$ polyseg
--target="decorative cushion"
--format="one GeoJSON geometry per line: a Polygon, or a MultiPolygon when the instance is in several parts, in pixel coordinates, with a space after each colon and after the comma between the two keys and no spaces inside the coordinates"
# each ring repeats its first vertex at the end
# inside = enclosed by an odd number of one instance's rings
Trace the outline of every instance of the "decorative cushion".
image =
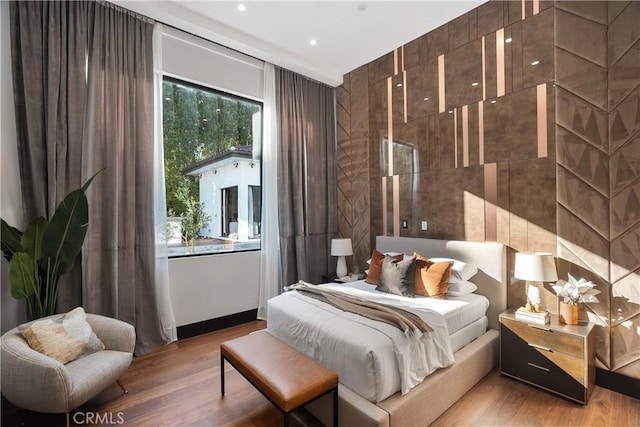
{"type": "Polygon", "coordinates": [[[463,296],[474,292],[478,289],[476,284],[472,282],[468,281],[463,281],[461,282],[449,283],[448,292],[447,290],[449,296],[463,296]]]}
{"type": "Polygon", "coordinates": [[[461,282],[470,280],[474,275],[478,273],[478,268],[471,264],[466,263],[462,261],[449,258],[428,258],[433,262],[444,262],[449,261],[453,262],[451,269],[451,275],[449,281],[449,283],[461,282]]]}
{"type": "Polygon", "coordinates": [[[104,345],[92,330],[90,325],[86,321],[86,315],[82,307],[78,307],[67,313],[19,325],[18,329],[27,341],[30,347],[35,350],[57,360],[63,364],[65,364],[95,352],[106,349],[104,345]]]}
{"type": "Polygon", "coordinates": [[[375,290],[404,296],[413,297],[414,293],[415,269],[415,256],[406,256],[400,261],[393,257],[385,255],[382,264],[379,284],[375,290]]]}
{"type": "MultiPolygon", "coordinates": [[[[374,249],[372,254],[369,271],[365,280],[366,283],[377,285],[380,283],[380,279],[382,266],[383,261],[386,255],[374,249]]],[[[399,261],[403,259],[404,255],[402,254],[398,254],[393,256],[394,259],[399,261]]]]}
{"type": "Polygon", "coordinates": [[[453,261],[434,262],[426,258],[419,254],[413,253],[416,258],[415,275],[415,294],[440,299],[447,299],[447,293],[449,285],[449,280],[453,261]]]}

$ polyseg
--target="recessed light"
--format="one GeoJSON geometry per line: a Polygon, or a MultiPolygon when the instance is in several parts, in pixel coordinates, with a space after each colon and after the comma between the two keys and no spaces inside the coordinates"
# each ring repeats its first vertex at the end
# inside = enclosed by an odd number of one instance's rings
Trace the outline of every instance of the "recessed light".
{"type": "Polygon", "coordinates": [[[397,87],[401,87],[404,85],[401,83],[397,83],[396,87],[397,85],[397,87]]]}
{"type": "Polygon", "coordinates": [[[204,118],[203,121],[204,122],[208,122],[208,119],[204,118]]]}
{"type": "Polygon", "coordinates": [[[317,40],[315,39],[311,39],[309,42],[309,44],[313,46],[317,45],[317,40]]]}
{"type": "Polygon", "coordinates": [[[169,101],[172,99],[170,97],[166,97],[165,100],[169,101]]]}
{"type": "Polygon", "coordinates": [[[241,3],[237,5],[237,10],[241,12],[247,11],[246,10],[246,6],[243,4],[241,3]]]}
{"type": "Polygon", "coordinates": [[[533,60],[535,61],[531,62],[531,65],[534,66],[539,64],[541,62],[538,60],[533,60]]]}
{"type": "Polygon", "coordinates": [[[368,6],[364,3],[359,3],[356,7],[357,11],[358,11],[362,12],[366,10],[368,6]]]}
{"type": "Polygon", "coordinates": [[[424,101],[428,101],[429,99],[429,97],[425,97],[424,100],[424,101]]]}
{"type": "Polygon", "coordinates": [[[491,104],[495,104],[497,101],[496,100],[492,100],[491,103],[491,104]]]}
{"type": "Polygon", "coordinates": [[[479,86],[478,85],[479,83],[478,82],[474,82],[470,85],[473,87],[479,86]]]}
{"type": "Polygon", "coordinates": [[[220,108],[215,108],[217,109],[214,111],[219,112],[222,110],[220,108]]]}
{"type": "Polygon", "coordinates": [[[453,110],[449,110],[448,113],[451,114],[453,113],[453,110]]]}
{"type": "Polygon", "coordinates": [[[507,37],[509,38],[505,39],[505,43],[510,43],[512,42],[512,38],[511,37],[507,37]]]}

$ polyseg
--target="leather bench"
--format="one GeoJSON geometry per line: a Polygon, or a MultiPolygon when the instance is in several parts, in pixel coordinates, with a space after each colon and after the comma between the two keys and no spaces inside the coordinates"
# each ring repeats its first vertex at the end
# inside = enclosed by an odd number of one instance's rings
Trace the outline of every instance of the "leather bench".
{"type": "Polygon", "coordinates": [[[311,402],[329,393],[333,393],[333,425],[338,426],[338,375],[334,372],[298,351],[265,331],[252,334],[225,342],[220,345],[221,367],[221,392],[224,397],[225,390],[224,361],[226,360],[269,400],[284,413],[284,425],[289,426],[289,416],[294,410],[311,402]]]}

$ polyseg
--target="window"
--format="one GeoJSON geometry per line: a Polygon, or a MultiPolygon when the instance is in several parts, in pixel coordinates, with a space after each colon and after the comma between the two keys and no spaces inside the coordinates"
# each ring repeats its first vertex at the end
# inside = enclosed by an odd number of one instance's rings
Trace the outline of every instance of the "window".
{"type": "Polygon", "coordinates": [[[260,249],[261,189],[261,141],[262,105],[257,102],[171,78],[165,77],[163,81],[163,137],[168,226],[169,257],[260,249]]]}

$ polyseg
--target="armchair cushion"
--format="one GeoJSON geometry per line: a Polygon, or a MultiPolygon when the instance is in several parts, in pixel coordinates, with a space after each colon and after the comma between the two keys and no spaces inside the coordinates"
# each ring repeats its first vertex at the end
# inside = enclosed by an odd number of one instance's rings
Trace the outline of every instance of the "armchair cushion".
{"type": "Polygon", "coordinates": [[[50,357],[64,364],[88,355],[105,349],[103,342],[98,338],[87,321],[85,313],[82,307],[78,307],[65,314],[57,315],[20,325],[18,329],[33,349],[50,357]]]}

